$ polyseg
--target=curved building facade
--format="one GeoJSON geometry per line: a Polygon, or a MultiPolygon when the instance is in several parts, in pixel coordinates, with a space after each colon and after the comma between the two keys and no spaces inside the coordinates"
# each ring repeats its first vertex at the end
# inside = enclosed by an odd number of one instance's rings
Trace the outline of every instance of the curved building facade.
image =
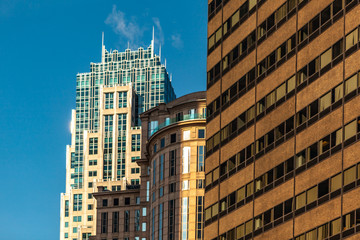
{"type": "Polygon", "coordinates": [[[142,201],[149,201],[148,220],[150,239],[203,239],[203,220],[204,191],[205,127],[205,122],[206,92],[196,92],[179,98],[167,104],[162,104],[145,112],[141,115],[142,129],[142,158],[137,161],[141,168],[141,177],[143,192],[142,201]]]}

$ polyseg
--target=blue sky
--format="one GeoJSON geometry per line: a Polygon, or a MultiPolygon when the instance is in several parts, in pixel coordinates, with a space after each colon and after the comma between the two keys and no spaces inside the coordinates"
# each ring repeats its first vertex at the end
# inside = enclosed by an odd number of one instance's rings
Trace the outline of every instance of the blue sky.
{"type": "Polygon", "coordinates": [[[0,0],[0,85],[0,176],[1,184],[0,207],[0,231],[2,239],[23,240],[50,240],[59,238],[59,194],[65,190],[65,145],[70,143],[69,127],[71,111],[75,106],[75,79],[77,72],[88,72],[90,62],[99,62],[101,50],[101,32],[105,32],[105,44],[107,49],[116,49],[123,51],[129,45],[133,47],[150,44],[153,26],[155,26],[157,46],[162,43],[162,57],[167,59],[168,70],[173,76],[173,85],[178,96],[195,91],[205,90],[206,66],[206,25],[207,1],[191,0],[175,1],[155,0],[119,1],[105,0],[0,0]]]}

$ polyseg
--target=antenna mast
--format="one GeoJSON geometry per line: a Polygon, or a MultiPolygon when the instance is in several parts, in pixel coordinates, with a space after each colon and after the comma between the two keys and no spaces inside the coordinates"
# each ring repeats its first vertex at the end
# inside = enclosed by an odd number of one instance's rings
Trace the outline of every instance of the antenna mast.
{"type": "Polygon", "coordinates": [[[155,36],[154,29],[154,25],[153,27],[153,31],[152,35],[151,48],[152,48],[151,51],[151,56],[153,59],[154,55],[154,42],[155,38],[154,34],[155,36]]]}
{"type": "Polygon", "coordinates": [[[103,64],[105,61],[105,52],[104,37],[104,32],[102,32],[102,54],[101,59],[103,60],[101,60],[103,64]]]}

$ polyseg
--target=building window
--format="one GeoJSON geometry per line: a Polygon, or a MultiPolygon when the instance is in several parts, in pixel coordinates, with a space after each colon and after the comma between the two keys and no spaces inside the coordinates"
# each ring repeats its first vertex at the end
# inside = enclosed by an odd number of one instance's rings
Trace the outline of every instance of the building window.
{"type": "Polygon", "coordinates": [[[184,120],[183,119],[183,112],[180,112],[176,114],[176,122],[184,120]]]}
{"type": "Polygon", "coordinates": [[[89,171],[88,174],[89,177],[96,177],[97,175],[97,171],[89,171]]]}
{"type": "Polygon", "coordinates": [[[134,224],[135,222],[134,226],[134,230],[137,231],[135,232],[140,231],[140,210],[135,210],[135,219],[134,224]]]}
{"type": "Polygon", "coordinates": [[[91,233],[83,233],[82,236],[82,240],[88,240],[91,235],[91,233]]]}
{"type": "Polygon", "coordinates": [[[119,204],[119,198],[114,198],[113,200],[113,204],[114,206],[118,206],[119,204]]]}
{"type": "Polygon", "coordinates": [[[351,168],[346,170],[345,172],[344,170],[344,186],[345,186],[355,181],[356,181],[356,166],[355,166],[351,168]]]}
{"type": "Polygon", "coordinates": [[[81,216],[74,216],[73,218],[73,222],[81,222],[81,216]]]}
{"type": "Polygon", "coordinates": [[[183,169],[182,173],[184,174],[189,173],[190,163],[190,154],[191,148],[189,147],[184,147],[183,150],[183,155],[182,157],[183,163],[182,165],[183,169]]]}
{"type": "Polygon", "coordinates": [[[73,227],[73,233],[77,233],[77,229],[78,231],[77,227],[73,227]]]}
{"type": "Polygon", "coordinates": [[[198,138],[205,138],[205,129],[198,129],[198,138]]]}
{"type": "Polygon", "coordinates": [[[108,200],[107,199],[103,199],[102,201],[102,205],[103,207],[107,207],[108,205],[108,200]]]}
{"type": "Polygon", "coordinates": [[[191,109],[188,111],[189,117],[189,119],[194,119],[196,115],[196,109],[191,109]]]}
{"type": "Polygon", "coordinates": [[[105,115],[104,118],[104,140],[103,161],[103,178],[105,181],[112,178],[112,158],[113,138],[113,133],[112,135],[113,129],[113,115],[105,115]]]}
{"type": "Polygon", "coordinates": [[[182,183],[182,190],[184,191],[185,190],[189,190],[189,180],[184,180],[182,183]]]}
{"type": "Polygon", "coordinates": [[[68,228],[69,224],[69,222],[65,222],[65,228],[68,228]]]}
{"type": "Polygon", "coordinates": [[[148,180],[146,183],[146,200],[148,203],[150,196],[150,183],[148,180]]]}
{"type": "Polygon", "coordinates": [[[164,161],[165,155],[163,154],[161,155],[160,156],[160,181],[162,181],[164,177],[164,161]]]}
{"type": "Polygon", "coordinates": [[[93,208],[93,204],[88,204],[88,210],[92,210],[93,208]]]}
{"type": "Polygon", "coordinates": [[[176,183],[170,183],[169,186],[169,193],[172,193],[176,191],[176,183]]]}
{"type": "Polygon", "coordinates": [[[181,217],[182,221],[181,230],[181,240],[187,240],[188,238],[188,210],[189,212],[188,203],[188,197],[184,197],[182,198],[181,217]]]}
{"type": "Polygon", "coordinates": [[[140,180],[138,179],[131,179],[131,185],[139,185],[140,184],[140,180]]]}
{"type": "Polygon", "coordinates": [[[132,151],[140,151],[140,145],[141,143],[140,138],[140,134],[133,134],[132,137],[132,151]]]}
{"type": "Polygon", "coordinates": [[[159,204],[159,229],[158,227],[159,233],[158,240],[162,240],[163,238],[162,239],[163,231],[163,204],[161,204],[163,203],[159,204]]]}
{"type": "MultiPolygon", "coordinates": [[[[142,232],[145,232],[146,230],[146,222],[143,222],[142,225],[142,232]]],[[[145,240],[147,239],[145,238],[141,238],[145,240]]]]}
{"type": "Polygon", "coordinates": [[[131,201],[130,197],[126,197],[125,200],[124,204],[126,205],[130,205],[130,199],[131,201]]]}
{"type": "Polygon", "coordinates": [[[175,143],[176,141],[176,133],[172,134],[170,136],[170,143],[175,143]]]}
{"type": "Polygon", "coordinates": [[[89,138],[89,153],[90,155],[97,154],[98,152],[98,138],[89,138]]]}
{"type": "Polygon", "coordinates": [[[126,140],[127,136],[126,132],[127,124],[126,117],[127,119],[127,114],[118,114],[118,144],[117,142],[118,147],[117,166],[117,177],[116,175],[117,180],[121,180],[125,175],[126,161],[125,157],[126,153],[126,140]]]}
{"type": "MultiPolygon", "coordinates": [[[[352,213],[347,214],[344,216],[343,217],[343,230],[347,230],[353,227],[354,227],[355,223],[355,216],[354,212],[350,212],[352,213]]],[[[357,219],[359,218],[358,216],[357,219]]]]}
{"type": "Polygon", "coordinates": [[[69,200],[65,200],[65,217],[68,217],[69,215],[69,200]]]}
{"type": "Polygon", "coordinates": [[[101,212],[101,233],[107,233],[108,228],[107,223],[108,225],[108,214],[107,212],[103,212],[102,214],[101,212]]]}
{"type": "Polygon", "coordinates": [[[147,216],[147,208],[145,207],[143,208],[142,209],[142,216],[145,216],[143,217],[147,216]]]}
{"type": "Polygon", "coordinates": [[[175,200],[170,200],[168,203],[168,237],[169,240],[174,240],[175,238],[175,200]]]}
{"type": "Polygon", "coordinates": [[[118,108],[126,108],[127,106],[127,92],[119,92],[119,97],[118,108]]]}
{"type": "Polygon", "coordinates": [[[354,121],[348,124],[344,127],[344,140],[346,140],[356,135],[357,131],[357,126],[356,121],[354,121]]]}
{"type": "Polygon", "coordinates": [[[358,86],[357,75],[355,75],[345,81],[345,95],[346,95],[352,92],[357,89],[358,86]]]}
{"type": "Polygon", "coordinates": [[[154,144],[153,150],[154,154],[157,152],[157,144],[154,144]]]}
{"type": "Polygon", "coordinates": [[[331,102],[331,92],[328,93],[320,98],[320,108],[319,110],[320,112],[328,108],[329,106],[330,108],[331,102]]]}
{"type": "Polygon", "coordinates": [[[153,182],[152,180],[153,186],[154,186],[156,182],[156,159],[154,159],[153,162],[153,170],[152,168],[153,176],[153,182]]]}
{"type": "Polygon", "coordinates": [[[130,211],[126,210],[125,212],[124,210],[124,232],[129,232],[130,218],[130,211]]]}
{"type": "Polygon", "coordinates": [[[175,176],[176,172],[176,150],[173,150],[169,152],[169,176],[175,176]]]}
{"type": "Polygon", "coordinates": [[[97,164],[97,160],[89,160],[89,166],[96,166],[97,164]]]}
{"type": "Polygon", "coordinates": [[[93,186],[93,182],[89,182],[88,184],[88,188],[92,188],[93,186]]]}
{"type": "Polygon", "coordinates": [[[140,172],[140,168],[131,168],[131,174],[139,174],[140,172]]]}
{"type": "Polygon", "coordinates": [[[324,53],[320,56],[320,59],[321,69],[325,67],[326,66],[331,63],[332,57],[332,53],[331,48],[329,49],[324,53]]]}
{"type": "Polygon", "coordinates": [[[187,131],[183,131],[183,140],[190,140],[190,130],[185,130],[187,131]]]}
{"type": "Polygon", "coordinates": [[[69,238],[68,237],[68,233],[65,233],[64,236],[65,239],[69,238]]]}
{"type": "Polygon", "coordinates": [[[121,185],[116,185],[118,186],[112,186],[112,191],[121,191],[121,185]]]}
{"type": "Polygon", "coordinates": [[[155,208],[153,208],[152,211],[151,226],[151,239],[154,240],[155,240],[155,208]]]}
{"type": "Polygon", "coordinates": [[[82,209],[82,194],[74,194],[73,199],[73,211],[81,211],[82,209]]]}
{"type": "Polygon", "coordinates": [[[160,141],[160,148],[164,148],[165,146],[165,138],[162,138],[160,141]]]}
{"type": "Polygon", "coordinates": [[[203,214],[204,208],[203,210],[204,204],[204,197],[202,196],[197,196],[196,214],[196,225],[195,223],[196,229],[196,239],[200,239],[199,240],[203,239],[203,214]]]}
{"type": "Polygon", "coordinates": [[[141,158],[138,156],[134,156],[136,157],[131,157],[131,162],[133,163],[137,162],[135,161],[141,158]]]}
{"type": "Polygon", "coordinates": [[[105,109],[113,109],[114,97],[114,93],[105,93],[105,109]]]}
{"type": "Polygon", "coordinates": [[[336,234],[340,233],[341,229],[341,220],[340,218],[332,221],[331,220],[330,227],[330,236],[336,235],[336,234]]]}
{"type": "Polygon", "coordinates": [[[330,191],[332,192],[336,190],[341,188],[342,184],[342,178],[341,180],[342,175],[340,174],[339,174],[335,176],[330,179],[330,191]]]}
{"type": "Polygon", "coordinates": [[[357,44],[358,40],[358,28],[356,28],[353,32],[349,33],[346,37],[346,50],[347,50],[353,46],[357,44]]]}
{"type": "Polygon", "coordinates": [[[196,180],[197,185],[196,183],[197,189],[201,189],[205,188],[204,181],[204,179],[198,179],[200,180],[196,180]]]}
{"type": "Polygon", "coordinates": [[[119,223],[119,212],[113,212],[112,221],[112,232],[115,233],[119,232],[119,227],[118,229],[119,223]]]}
{"type": "Polygon", "coordinates": [[[148,138],[154,133],[158,130],[158,121],[152,121],[148,123],[148,138]]]}
{"type": "Polygon", "coordinates": [[[205,152],[204,150],[205,146],[198,146],[197,159],[197,171],[199,172],[204,171],[204,162],[205,152]]]}
{"type": "Polygon", "coordinates": [[[164,191],[164,187],[161,187],[159,190],[159,197],[163,197],[164,191]]]}

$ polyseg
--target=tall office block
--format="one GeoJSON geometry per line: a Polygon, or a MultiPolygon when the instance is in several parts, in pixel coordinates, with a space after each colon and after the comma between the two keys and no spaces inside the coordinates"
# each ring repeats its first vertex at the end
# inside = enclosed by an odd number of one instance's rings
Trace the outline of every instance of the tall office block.
{"type": "Polygon", "coordinates": [[[60,239],[86,239],[91,235],[95,235],[95,215],[96,203],[92,195],[99,186],[113,190],[138,188],[140,171],[135,162],[140,156],[141,132],[139,114],[163,102],[168,102],[175,99],[175,94],[165,66],[161,64],[160,57],[154,54],[154,40],[151,45],[146,49],[140,48],[134,52],[128,49],[124,52],[113,51],[109,53],[102,44],[102,59],[100,63],[91,63],[89,73],[82,73],[77,75],[76,88],[76,109],[72,113],[71,131],[72,135],[71,145],[67,146],[66,175],[66,192],[61,195],[61,213],[60,239]]]}
{"type": "Polygon", "coordinates": [[[262,0],[209,0],[208,32],[207,83],[207,137],[205,170],[206,174],[205,205],[205,239],[338,239],[343,238],[358,239],[360,227],[360,164],[359,160],[360,114],[359,78],[360,64],[359,40],[360,8],[358,0],[280,0],[276,1],[262,0]]]}

